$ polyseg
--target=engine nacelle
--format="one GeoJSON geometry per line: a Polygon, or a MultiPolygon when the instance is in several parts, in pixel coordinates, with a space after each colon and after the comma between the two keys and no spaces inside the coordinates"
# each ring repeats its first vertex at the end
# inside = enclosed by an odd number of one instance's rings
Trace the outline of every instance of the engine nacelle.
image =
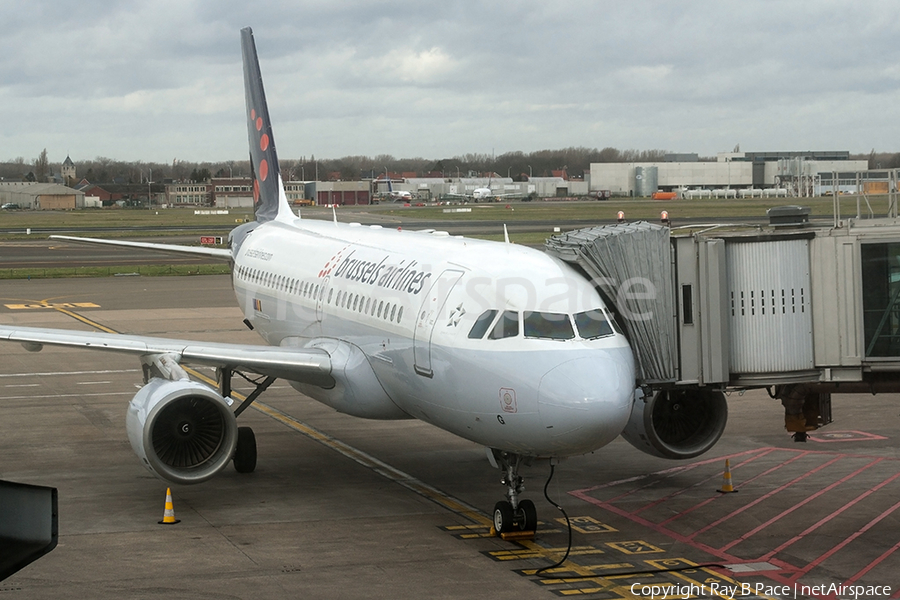
{"type": "Polygon", "coordinates": [[[144,466],[159,477],[170,482],[182,484],[200,483],[210,478],[227,466],[234,454],[237,438],[237,426],[234,414],[220,394],[204,384],[187,380],[172,381],[153,377],[148,384],[142,387],[130,402],[126,416],[126,429],[132,447],[144,466]]]}
{"type": "Polygon", "coordinates": [[[662,458],[679,459],[693,458],[709,450],[718,440],[724,430],[727,420],[727,404],[723,392],[701,389],[656,391],[648,399],[639,388],[636,392],[631,417],[622,435],[633,446],[648,454],[662,458]]]}

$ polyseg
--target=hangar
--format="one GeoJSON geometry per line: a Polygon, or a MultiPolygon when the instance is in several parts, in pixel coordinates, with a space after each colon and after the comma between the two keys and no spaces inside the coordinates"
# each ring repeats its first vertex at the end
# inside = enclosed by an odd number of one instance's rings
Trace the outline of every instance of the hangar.
{"type": "Polygon", "coordinates": [[[4,204],[8,203],[17,204],[21,209],[42,210],[65,210],[85,207],[85,196],[83,192],[74,189],[63,185],[50,183],[10,182],[1,182],[0,187],[0,203],[4,204]]]}

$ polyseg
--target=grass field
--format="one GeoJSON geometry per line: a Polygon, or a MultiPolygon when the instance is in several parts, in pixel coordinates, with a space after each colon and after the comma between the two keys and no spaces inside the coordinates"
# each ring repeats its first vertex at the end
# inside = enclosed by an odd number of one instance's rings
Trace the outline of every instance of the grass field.
{"type": "MultiPolygon", "coordinates": [[[[642,198],[579,202],[562,201],[467,204],[472,212],[446,213],[443,206],[407,207],[395,204],[338,208],[336,212],[340,221],[362,220],[369,213],[375,218],[398,218],[406,227],[415,228],[417,221],[497,222],[497,233],[474,236],[486,239],[502,240],[501,224],[525,224],[529,222],[567,222],[598,223],[615,221],[618,211],[623,211],[627,220],[659,220],[661,211],[666,210],[675,227],[680,219],[723,219],[754,216],[764,221],[767,208],[789,204],[808,206],[813,217],[830,217],[833,213],[833,199],[829,197],[814,198],[694,199],[659,201],[642,198]]],[[[115,209],[88,209],[72,211],[0,211],[0,240],[32,238],[36,235],[47,235],[40,230],[71,230],[76,235],[107,237],[183,235],[182,226],[197,234],[222,235],[243,221],[253,219],[250,210],[230,210],[228,215],[198,214],[191,208],[153,210],[115,209]],[[31,236],[24,234],[28,228],[34,230],[31,236]]],[[[225,265],[208,265],[201,267],[112,267],[68,269],[0,269],[0,278],[53,277],[96,277],[138,272],[142,275],[227,272],[225,265]]],[[[887,196],[869,196],[869,202],[860,201],[862,216],[869,215],[868,205],[876,217],[887,212],[888,200],[887,196]]],[[[538,245],[552,232],[512,233],[510,237],[514,243],[538,245]]],[[[856,216],[857,198],[841,197],[840,211],[843,217],[856,216]]],[[[332,209],[323,207],[302,208],[304,214],[314,218],[332,219],[332,209]]]]}

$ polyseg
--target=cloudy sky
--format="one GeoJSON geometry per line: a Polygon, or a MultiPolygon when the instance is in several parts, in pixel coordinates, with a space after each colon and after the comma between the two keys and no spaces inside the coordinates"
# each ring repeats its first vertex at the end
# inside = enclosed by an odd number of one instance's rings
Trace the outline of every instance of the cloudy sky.
{"type": "Polygon", "coordinates": [[[900,3],[895,0],[724,0],[700,1],[588,0],[448,1],[275,0],[84,0],[80,2],[0,0],[0,162],[20,156],[30,161],[47,147],[51,162],[98,157],[159,162],[245,159],[246,150],[239,29],[250,25],[254,30],[279,153],[282,159],[355,155],[442,158],[467,153],[498,154],[575,146],[656,149],[712,155],[721,151],[805,150],[900,151],[900,3]]]}

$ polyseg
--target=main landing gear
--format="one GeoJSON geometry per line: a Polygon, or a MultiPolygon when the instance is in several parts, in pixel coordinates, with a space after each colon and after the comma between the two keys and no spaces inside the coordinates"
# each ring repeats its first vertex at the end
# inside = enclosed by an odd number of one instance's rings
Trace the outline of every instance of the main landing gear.
{"type": "Polygon", "coordinates": [[[488,458],[493,458],[492,462],[504,472],[500,482],[507,487],[506,495],[507,499],[496,503],[493,512],[493,527],[497,534],[516,532],[535,532],[537,527],[537,517],[535,505],[530,499],[519,499],[519,495],[524,491],[524,480],[518,473],[519,466],[523,461],[523,457],[517,454],[491,449],[488,458]]]}
{"type": "MultiPolygon", "coordinates": [[[[247,396],[234,412],[236,418],[257,399],[277,378],[271,376],[258,380],[252,380],[241,373],[225,367],[218,367],[217,372],[219,391],[223,397],[228,398],[232,395],[231,378],[235,373],[256,386],[255,390],[247,396]]],[[[237,442],[233,458],[234,469],[240,473],[252,473],[255,469],[257,462],[257,449],[254,431],[249,426],[238,427],[237,442]]]]}

